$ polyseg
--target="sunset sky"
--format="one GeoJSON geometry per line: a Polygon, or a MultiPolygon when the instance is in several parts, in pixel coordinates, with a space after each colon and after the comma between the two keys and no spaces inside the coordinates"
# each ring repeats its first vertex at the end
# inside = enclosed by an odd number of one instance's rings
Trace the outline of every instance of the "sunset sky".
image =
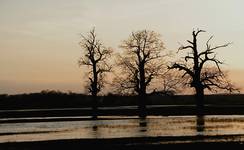
{"type": "MultiPolygon", "coordinates": [[[[118,47],[122,40],[126,40],[132,31],[144,29],[153,30],[161,34],[166,48],[176,52],[180,42],[184,44],[186,40],[191,39],[191,34],[192,30],[198,28],[206,30],[199,38],[205,41],[209,36],[215,35],[211,45],[224,44],[228,42],[234,42],[229,47],[218,50],[218,57],[225,62],[224,69],[229,70],[230,79],[240,87],[244,84],[244,15],[244,0],[138,0],[0,0],[0,94],[6,93],[10,94],[35,92],[39,92],[44,89],[79,92],[84,92],[83,71],[78,66],[77,62],[81,54],[81,49],[78,43],[81,40],[80,33],[85,34],[93,27],[95,27],[99,38],[103,41],[106,46],[111,46],[117,51],[122,51],[118,47]]],[[[241,92],[244,93],[244,87],[241,92]]]]}

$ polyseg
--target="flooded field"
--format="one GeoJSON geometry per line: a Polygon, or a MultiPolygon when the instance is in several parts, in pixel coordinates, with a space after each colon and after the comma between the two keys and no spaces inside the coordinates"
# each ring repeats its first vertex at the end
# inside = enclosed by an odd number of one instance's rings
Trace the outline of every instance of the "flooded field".
{"type": "MultiPolygon", "coordinates": [[[[66,121],[40,122],[4,123],[0,124],[0,143],[22,141],[41,141],[46,140],[69,139],[104,139],[111,138],[156,137],[182,137],[180,138],[189,137],[209,137],[216,136],[220,137],[231,136],[231,139],[220,139],[223,140],[240,141],[240,142],[244,141],[244,124],[244,116],[238,115],[222,115],[217,116],[206,116],[202,117],[190,116],[148,116],[144,119],[141,119],[136,116],[127,117],[117,116],[99,116],[97,120],[92,120],[88,117],[76,118],[80,121],[66,121]]],[[[30,120],[33,118],[25,118],[30,120]]]]}

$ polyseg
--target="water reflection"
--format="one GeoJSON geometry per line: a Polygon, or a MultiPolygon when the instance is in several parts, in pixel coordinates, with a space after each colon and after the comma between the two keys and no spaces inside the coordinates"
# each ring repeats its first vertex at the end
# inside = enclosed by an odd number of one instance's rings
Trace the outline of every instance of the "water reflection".
{"type": "Polygon", "coordinates": [[[205,120],[204,115],[199,115],[197,116],[196,117],[196,126],[197,136],[203,136],[204,134],[205,124],[205,120]]]}
{"type": "Polygon", "coordinates": [[[93,120],[91,123],[90,121],[91,125],[91,137],[94,138],[99,138],[100,135],[99,130],[99,125],[98,120],[93,120]]]}
{"type": "Polygon", "coordinates": [[[204,127],[205,123],[205,119],[203,115],[198,116],[196,117],[197,121],[196,120],[197,125],[196,123],[196,128],[198,133],[203,133],[205,126],[204,127]]]}
{"type": "MultiPolygon", "coordinates": [[[[139,118],[136,116],[131,117],[117,116],[99,116],[99,119],[93,120],[69,121],[47,122],[19,123],[8,123],[0,124],[0,142],[18,141],[43,140],[66,139],[89,138],[112,138],[135,137],[182,137],[193,137],[197,136],[200,140],[207,140],[207,136],[219,136],[223,137],[227,135],[239,135],[243,136],[243,142],[244,140],[244,116],[148,116],[145,118],[139,118]]],[[[239,138],[235,140],[240,140],[239,138]]]]}
{"type": "Polygon", "coordinates": [[[97,125],[93,125],[92,128],[93,132],[97,132],[98,128],[98,126],[97,125]]]}
{"type": "Polygon", "coordinates": [[[143,117],[139,119],[139,128],[140,126],[139,131],[140,132],[147,132],[147,119],[144,117],[143,117]]]}

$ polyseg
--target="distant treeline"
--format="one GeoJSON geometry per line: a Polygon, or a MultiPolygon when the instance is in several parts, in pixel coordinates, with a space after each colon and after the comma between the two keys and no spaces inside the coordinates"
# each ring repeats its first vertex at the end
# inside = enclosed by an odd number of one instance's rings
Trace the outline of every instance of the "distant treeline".
{"type": "MultiPolygon", "coordinates": [[[[0,110],[13,109],[38,109],[59,108],[73,108],[92,107],[92,96],[88,95],[73,93],[65,93],[58,91],[50,91],[46,90],[48,91],[43,91],[39,93],[22,94],[14,95],[0,95],[0,110]]],[[[147,101],[147,105],[195,105],[194,96],[190,95],[165,95],[156,94],[152,95],[148,95],[147,101]]],[[[100,107],[108,106],[106,107],[115,106],[123,106],[138,105],[138,98],[135,96],[123,96],[117,95],[109,94],[105,96],[98,96],[98,102],[100,107]]],[[[234,95],[206,95],[206,101],[205,99],[206,104],[217,104],[224,105],[222,104],[231,105],[240,104],[244,104],[244,95],[240,94],[234,95]]]]}

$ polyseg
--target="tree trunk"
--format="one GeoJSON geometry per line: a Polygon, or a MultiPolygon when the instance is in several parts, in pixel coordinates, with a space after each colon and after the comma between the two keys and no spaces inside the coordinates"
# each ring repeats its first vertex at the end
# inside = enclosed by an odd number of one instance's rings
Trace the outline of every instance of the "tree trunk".
{"type": "Polygon", "coordinates": [[[195,87],[196,93],[195,97],[197,109],[197,115],[204,115],[204,90],[200,85],[199,87],[195,87]]]}
{"type": "Polygon", "coordinates": [[[139,116],[143,118],[145,118],[146,114],[146,90],[145,75],[145,68],[144,63],[141,63],[139,67],[140,81],[140,83],[139,88],[140,86],[139,93],[139,116]]]}
{"type": "Polygon", "coordinates": [[[98,90],[97,85],[98,79],[96,66],[94,63],[93,68],[93,76],[92,91],[92,110],[93,112],[92,117],[93,119],[97,119],[98,112],[97,107],[98,103],[97,105],[98,101],[97,103],[97,96],[98,90]]]}

